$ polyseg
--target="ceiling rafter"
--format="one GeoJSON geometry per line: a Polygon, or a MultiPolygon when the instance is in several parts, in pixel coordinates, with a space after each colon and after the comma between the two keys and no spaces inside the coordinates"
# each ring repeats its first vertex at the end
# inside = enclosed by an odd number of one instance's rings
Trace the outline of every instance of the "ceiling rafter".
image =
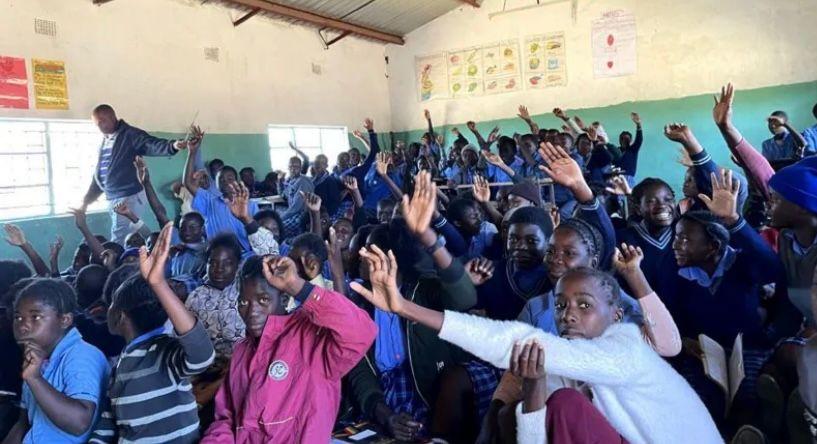
{"type": "MultiPolygon", "coordinates": [[[[276,15],[322,27],[379,41],[385,43],[404,45],[404,40],[401,36],[325,16],[312,12],[266,0],[222,0],[226,3],[250,9],[249,14],[256,10],[276,15]]],[[[250,17],[245,16],[237,20],[238,25],[250,17]]]]}

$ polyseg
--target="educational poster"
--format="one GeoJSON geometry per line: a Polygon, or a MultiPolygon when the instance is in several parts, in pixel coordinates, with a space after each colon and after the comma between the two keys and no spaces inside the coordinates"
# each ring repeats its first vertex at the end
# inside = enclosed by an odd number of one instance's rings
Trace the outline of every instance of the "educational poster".
{"type": "Polygon", "coordinates": [[[525,38],[523,61],[525,89],[539,89],[547,87],[564,86],[567,82],[565,40],[563,31],[541,35],[529,36],[525,38]]]}
{"type": "Polygon", "coordinates": [[[415,58],[416,79],[417,83],[419,101],[422,102],[444,98],[448,98],[448,78],[446,66],[446,57],[445,53],[439,53],[415,58]]]}
{"type": "Polygon", "coordinates": [[[451,98],[458,98],[476,96],[483,94],[483,71],[482,54],[479,47],[460,50],[447,53],[448,83],[451,98]]]}
{"type": "Polygon", "coordinates": [[[68,110],[68,105],[67,79],[64,62],[50,60],[32,59],[34,87],[36,108],[41,109],[68,110]]]}
{"type": "Polygon", "coordinates": [[[482,50],[485,68],[485,72],[484,81],[486,94],[495,94],[513,92],[521,90],[521,72],[520,65],[519,44],[518,40],[511,40],[483,46],[482,50]]]}
{"type": "Polygon", "coordinates": [[[28,81],[25,59],[13,57],[0,56],[0,108],[29,109],[28,81]]]}
{"type": "Polygon", "coordinates": [[[624,76],[634,74],[637,68],[636,28],[635,16],[631,13],[621,10],[617,10],[606,13],[600,18],[593,21],[591,37],[592,45],[594,78],[602,78],[624,76]]]}

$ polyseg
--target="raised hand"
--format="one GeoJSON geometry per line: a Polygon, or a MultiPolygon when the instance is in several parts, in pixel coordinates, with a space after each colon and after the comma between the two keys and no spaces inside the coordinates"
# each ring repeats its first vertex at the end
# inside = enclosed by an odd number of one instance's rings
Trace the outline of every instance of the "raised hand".
{"type": "Polygon", "coordinates": [[[125,217],[133,223],[138,222],[139,218],[129,207],[126,202],[123,201],[114,206],[114,212],[124,217],[125,217]]]}
{"type": "Polygon", "coordinates": [[[53,261],[57,260],[60,252],[64,245],[64,241],[61,236],[57,236],[54,242],[50,244],[50,259],[53,263],[53,261]]]}
{"type": "Polygon", "coordinates": [[[534,342],[522,345],[515,343],[512,349],[512,353],[509,370],[515,375],[524,379],[533,380],[543,379],[545,376],[544,361],[545,363],[545,349],[539,344],[534,342]]]}
{"type": "Polygon", "coordinates": [[[235,218],[246,224],[252,222],[252,218],[249,213],[249,189],[240,181],[228,184],[228,189],[230,193],[230,198],[228,201],[228,207],[235,218]]]}
{"type": "Polygon", "coordinates": [[[320,213],[320,211],[322,200],[317,194],[309,192],[300,191],[300,192],[304,199],[306,207],[310,212],[315,213],[320,213]]]}
{"type": "Polygon", "coordinates": [[[631,118],[634,123],[638,126],[640,126],[642,122],[639,114],[635,112],[631,112],[631,118]]]}
{"type": "Polygon", "coordinates": [[[785,123],[782,117],[772,115],[768,117],[767,118],[768,123],[772,125],[773,128],[777,128],[781,126],[784,126],[785,123]]]}
{"type": "Polygon", "coordinates": [[[372,131],[374,128],[372,119],[367,117],[366,119],[365,117],[363,124],[364,124],[364,128],[368,131],[372,131]]]}
{"type": "Polygon", "coordinates": [[[572,190],[582,185],[586,185],[581,168],[576,161],[567,154],[562,147],[553,145],[547,141],[540,144],[539,153],[547,165],[539,165],[539,168],[547,174],[555,182],[572,190]]]}
{"type": "Polygon", "coordinates": [[[388,168],[391,161],[389,153],[383,152],[379,152],[376,157],[376,171],[378,175],[382,176],[386,176],[388,173],[388,168]]]}
{"type": "Polygon", "coordinates": [[[472,283],[476,286],[482,285],[492,277],[495,269],[494,262],[482,257],[477,257],[468,262],[465,267],[467,273],[472,283]]]}
{"type": "Polygon", "coordinates": [[[730,83],[721,88],[720,95],[715,95],[714,100],[715,104],[713,108],[713,119],[718,126],[727,126],[731,124],[732,112],[732,107],[734,96],[734,89],[732,84],[730,83]]]}
{"type": "Polygon", "coordinates": [[[586,132],[589,139],[593,142],[597,142],[599,138],[597,129],[596,127],[591,125],[591,126],[585,129],[586,132]]]}
{"type": "Polygon", "coordinates": [[[465,123],[467,127],[470,131],[475,132],[476,130],[476,123],[473,121],[469,121],[465,123]]]}
{"type": "Polygon", "coordinates": [[[476,201],[482,203],[486,203],[490,201],[490,188],[487,179],[482,176],[478,175],[474,177],[474,182],[472,186],[473,190],[473,194],[476,201]]]}
{"type": "Polygon", "coordinates": [[[263,273],[269,284],[281,291],[289,295],[293,296],[298,293],[304,284],[304,280],[299,277],[296,264],[292,259],[286,256],[265,256],[263,259],[263,273]]]}
{"type": "Polygon", "coordinates": [[[675,161],[683,166],[688,168],[693,166],[693,163],[689,154],[684,148],[680,147],[678,149],[679,154],[675,161]]]}
{"type": "Polygon", "coordinates": [[[427,121],[431,119],[431,114],[429,110],[427,109],[425,109],[424,112],[424,117],[427,121]]]}
{"type": "Polygon", "coordinates": [[[506,165],[499,155],[488,150],[482,150],[481,152],[487,161],[491,164],[500,167],[498,166],[506,165]]]}
{"type": "Polygon", "coordinates": [[[431,175],[428,171],[422,170],[415,177],[415,189],[411,199],[406,195],[403,196],[402,206],[403,214],[408,229],[414,236],[418,237],[422,236],[429,227],[432,216],[436,207],[436,198],[437,200],[436,186],[431,180],[431,175]]]}
{"type": "Polygon", "coordinates": [[[558,118],[564,121],[568,120],[568,118],[565,112],[565,111],[558,107],[553,109],[553,114],[558,118]]]}
{"type": "Polygon", "coordinates": [[[134,166],[136,169],[137,174],[137,178],[140,184],[145,184],[148,179],[149,181],[149,172],[146,164],[142,156],[136,156],[134,162],[134,166]]]}
{"type": "Polygon", "coordinates": [[[574,116],[573,119],[575,123],[576,123],[578,127],[586,131],[587,130],[587,126],[579,116],[574,116]]]}
{"type": "Polygon", "coordinates": [[[372,290],[367,289],[357,282],[351,282],[351,287],[376,307],[384,311],[400,314],[403,307],[404,299],[400,293],[396,280],[397,262],[393,252],[389,251],[387,255],[374,244],[367,249],[363,247],[359,253],[368,266],[372,290]]]}
{"type": "Polygon", "coordinates": [[[173,231],[173,226],[172,222],[168,222],[162,229],[150,253],[146,246],[142,246],[139,251],[139,263],[141,275],[149,284],[154,285],[159,284],[165,280],[166,264],[170,249],[171,240],[173,231]]]}
{"type": "Polygon", "coordinates": [[[520,105],[518,109],[518,117],[527,122],[531,120],[531,117],[528,110],[526,106],[522,105],[520,105]]]}
{"type": "Polygon", "coordinates": [[[489,134],[486,141],[490,144],[492,143],[499,138],[499,132],[500,130],[498,126],[495,126],[489,134]]]}
{"type": "Polygon", "coordinates": [[[561,219],[561,215],[558,206],[552,204],[548,204],[547,208],[548,212],[548,216],[550,217],[554,229],[560,225],[561,219]]]}
{"type": "Polygon", "coordinates": [[[358,190],[358,185],[355,177],[350,175],[347,175],[342,177],[342,181],[345,188],[350,191],[354,191],[358,190]]]}
{"type": "Polygon", "coordinates": [[[87,227],[86,212],[84,208],[69,208],[68,213],[74,216],[76,226],[81,229],[87,227]]]}
{"type": "Polygon", "coordinates": [[[613,266],[618,273],[625,276],[628,274],[640,271],[640,265],[644,257],[643,251],[638,247],[623,243],[618,247],[616,248],[613,260],[613,266]]]}
{"type": "Polygon", "coordinates": [[[715,173],[711,173],[712,189],[712,198],[704,194],[699,194],[698,197],[707,207],[711,213],[722,219],[726,224],[733,224],[740,218],[737,209],[737,201],[740,184],[739,180],[733,180],[732,174],[731,170],[721,169],[719,178],[715,173]]]}
{"type": "Polygon", "coordinates": [[[10,245],[20,247],[24,246],[27,242],[27,240],[24,233],[20,227],[16,225],[10,224],[5,224],[4,228],[6,235],[6,240],[10,245]]]}
{"type": "Polygon", "coordinates": [[[668,139],[682,144],[686,146],[692,141],[693,135],[691,130],[686,124],[682,123],[672,123],[664,126],[664,134],[668,139]]]}
{"type": "Polygon", "coordinates": [[[362,132],[358,130],[354,130],[353,133],[353,134],[357,139],[364,140],[364,137],[362,132]]]}
{"type": "Polygon", "coordinates": [[[616,195],[628,196],[632,193],[632,189],[624,176],[618,175],[612,178],[608,187],[604,188],[608,193],[616,195]]]}

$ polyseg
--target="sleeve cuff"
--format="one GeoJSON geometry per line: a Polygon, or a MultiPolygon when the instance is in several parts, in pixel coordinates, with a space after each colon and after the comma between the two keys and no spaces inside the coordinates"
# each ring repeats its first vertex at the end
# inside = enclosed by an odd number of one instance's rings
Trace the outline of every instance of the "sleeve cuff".
{"type": "Polygon", "coordinates": [[[303,303],[312,292],[315,287],[314,285],[306,281],[301,290],[297,294],[292,296],[299,302],[303,303]]]}
{"type": "Polygon", "coordinates": [[[245,230],[248,236],[254,234],[259,231],[260,226],[258,222],[254,220],[250,223],[245,225],[245,230]]]}
{"type": "Polygon", "coordinates": [[[524,442],[533,442],[542,443],[546,442],[546,435],[545,424],[547,411],[546,407],[533,412],[527,413],[522,413],[523,403],[520,402],[516,407],[517,435],[526,437],[524,442]]]}
{"type": "Polygon", "coordinates": [[[696,166],[702,165],[708,162],[712,161],[712,159],[708,152],[704,148],[700,153],[694,154],[690,156],[693,165],[696,166]]]}
{"type": "Polygon", "coordinates": [[[594,197],[593,200],[587,203],[579,203],[578,207],[579,207],[580,210],[595,211],[599,209],[600,204],[598,198],[594,197]]]}
{"type": "Polygon", "coordinates": [[[440,229],[447,224],[448,220],[444,217],[440,217],[440,218],[433,221],[432,222],[433,227],[438,230],[440,229]]]}
{"type": "Polygon", "coordinates": [[[732,234],[736,233],[745,227],[747,223],[745,219],[741,216],[738,221],[734,224],[726,227],[728,230],[730,234],[732,234]]]}

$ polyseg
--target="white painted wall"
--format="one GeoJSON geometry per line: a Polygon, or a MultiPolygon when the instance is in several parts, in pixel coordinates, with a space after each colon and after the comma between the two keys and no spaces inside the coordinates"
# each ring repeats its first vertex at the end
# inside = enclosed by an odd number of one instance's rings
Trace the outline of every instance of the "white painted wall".
{"type": "Polygon", "coordinates": [[[143,128],[156,131],[183,132],[197,110],[201,111],[197,120],[207,131],[215,133],[266,133],[266,124],[331,124],[359,128],[364,118],[370,115],[382,131],[388,129],[390,117],[383,45],[348,37],[324,51],[315,30],[287,24],[257,16],[235,28],[230,20],[239,16],[241,12],[194,0],[115,0],[102,6],[93,6],[91,0],[0,0],[0,55],[64,60],[67,66],[70,111],[0,109],[0,117],[86,118],[96,104],[106,102],[114,106],[120,116],[143,128]],[[34,34],[34,17],[57,21],[57,38],[34,34]],[[204,59],[204,47],[220,47],[220,61],[216,63],[204,59]],[[323,75],[314,75],[310,69],[313,62],[322,65],[323,75]]]}
{"type": "MultiPolygon", "coordinates": [[[[519,104],[526,104],[533,115],[548,112],[557,105],[569,109],[593,107],[625,102],[680,97],[712,92],[729,80],[744,89],[817,80],[817,0],[578,0],[577,23],[572,23],[569,1],[506,14],[489,19],[489,13],[500,11],[504,0],[484,0],[481,8],[461,7],[406,35],[406,46],[387,46],[393,129],[397,131],[423,128],[422,109],[427,108],[433,112],[435,123],[439,124],[512,117],[519,104]],[[568,86],[474,98],[418,102],[415,85],[414,58],[443,50],[459,49],[499,40],[563,30],[566,37],[568,86]],[[592,73],[591,22],[604,12],[623,8],[636,14],[638,38],[638,73],[627,77],[595,80],[592,73]]],[[[536,0],[511,0],[508,5],[534,4],[536,0]]]]}

